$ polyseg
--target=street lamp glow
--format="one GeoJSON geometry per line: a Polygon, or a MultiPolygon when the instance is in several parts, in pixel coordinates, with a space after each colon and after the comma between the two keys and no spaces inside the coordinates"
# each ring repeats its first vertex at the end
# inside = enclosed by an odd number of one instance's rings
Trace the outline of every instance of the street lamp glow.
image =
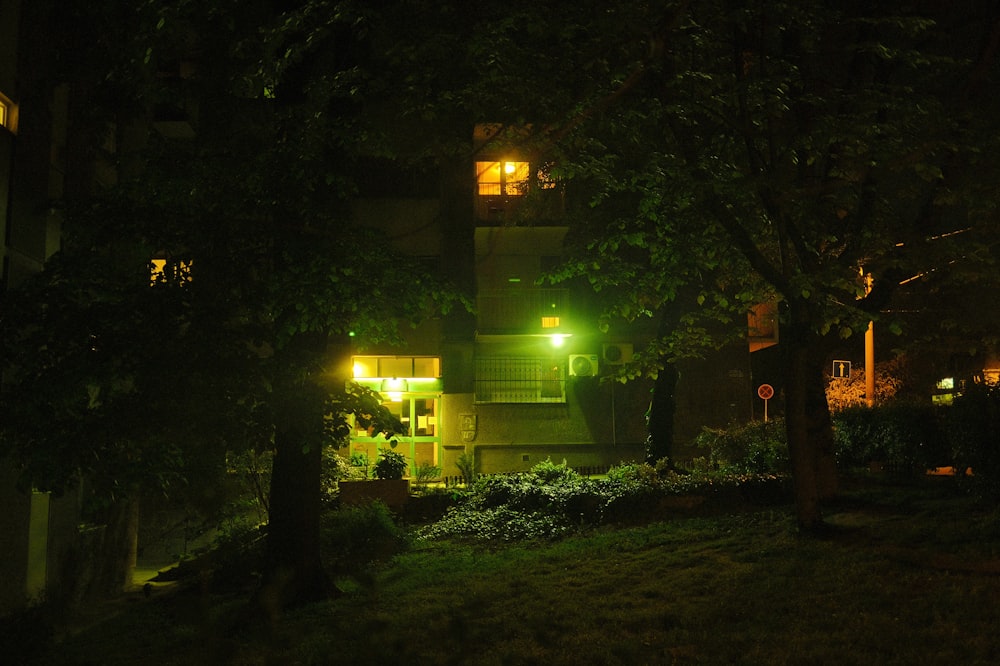
{"type": "Polygon", "coordinates": [[[550,337],[550,342],[553,347],[557,348],[562,347],[567,336],[563,334],[551,334],[550,337]]]}

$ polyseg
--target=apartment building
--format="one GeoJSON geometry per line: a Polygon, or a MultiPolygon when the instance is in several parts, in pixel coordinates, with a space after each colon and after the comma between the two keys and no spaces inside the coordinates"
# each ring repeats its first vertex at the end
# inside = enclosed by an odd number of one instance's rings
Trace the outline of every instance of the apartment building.
{"type": "MultiPolygon", "coordinates": [[[[33,32],[20,29],[29,4],[15,0],[0,3],[0,228],[3,248],[0,257],[0,290],[11,288],[41,268],[46,258],[58,249],[60,221],[59,202],[63,194],[65,166],[67,91],[65,87],[43,88],[33,78],[40,64],[33,32]]],[[[0,615],[22,607],[33,601],[56,598],[62,592],[68,558],[78,543],[79,501],[72,492],[59,497],[47,493],[17,487],[17,475],[8,461],[0,460],[0,553],[0,615]]]]}
{"type": "MultiPolygon", "coordinates": [[[[472,457],[479,473],[521,471],[547,459],[577,467],[598,467],[644,458],[651,380],[636,380],[625,383],[606,380],[651,334],[640,327],[615,335],[600,333],[589,287],[545,286],[538,279],[564,258],[564,243],[572,222],[564,213],[563,190],[547,176],[545,158],[521,147],[501,125],[481,124],[473,129],[473,158],[455,168],[463,175],[448,181],[454,187],[440,196],[421,197],[417,191],[398,198],[387,194],[359,199],[354,210],[362,223],[382,228],[396,250],[420,262],[439,265],[455,283],[468,289],[477,307],[474,315],[454,314],[414,330],[403,349],[356,342],[354,379],[381,393],[408,431],[392,447],[410,459],[412,469],[426,464],[441,467],[444,475],[458,474],[456,459],[463,454],[472,457]]],[[[677,419],[682,435],[694,436],[702,426],[749,420],[751,414],[749,350],[743,345],[708,361],[686,363],[677,419]]],[[[353,432],[350,451],[373,460],[381,447],[392,446],[379,435],[359,429],[353,432]]]]}

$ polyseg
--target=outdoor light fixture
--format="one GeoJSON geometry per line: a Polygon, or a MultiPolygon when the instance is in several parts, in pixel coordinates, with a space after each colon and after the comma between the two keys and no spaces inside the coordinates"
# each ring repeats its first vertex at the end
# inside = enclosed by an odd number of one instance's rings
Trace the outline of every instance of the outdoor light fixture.
{"type": "Polygon", "coordinates": [[[393,377],[395,378],[387,378],[382,380],[381,385],[381,392],[404,392],[408,390],[408,383],[406,379],[401,379],[393,377]]]}
{"type": "Polygon", "coordinates": [[[552,346],[557,348],[562,347],[564,343],[567,336],[566,334],[553,334],[549,336],[550,338],[550,342],[552,346]]]}
{"type": "Polygon", "coordinates": [[[380,392],[387,396],[391,402],[402,402],[402,393],[409,389],[407,379],[391,378],[382,379],[380,392]]]}

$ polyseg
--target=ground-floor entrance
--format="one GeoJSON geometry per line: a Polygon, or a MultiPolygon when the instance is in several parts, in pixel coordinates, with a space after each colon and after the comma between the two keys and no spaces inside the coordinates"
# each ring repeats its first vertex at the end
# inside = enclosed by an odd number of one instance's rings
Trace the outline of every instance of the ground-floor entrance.
{"type": "Polygon", "coordinates": [[[350,452],[352,456],[365,456],[369,466],[374,466],[381,449],[389,449],[402,454],[407,460],[410,475],[415,476],[420,467],[440,467],[442,459],[441,420],[441,395],[436,393],[400,392],[382,394],[386,400],[383,404],[403,423],[404,433],[395,436],[388,442],[382,435],[357,428],[352,432],[350,452]]]}

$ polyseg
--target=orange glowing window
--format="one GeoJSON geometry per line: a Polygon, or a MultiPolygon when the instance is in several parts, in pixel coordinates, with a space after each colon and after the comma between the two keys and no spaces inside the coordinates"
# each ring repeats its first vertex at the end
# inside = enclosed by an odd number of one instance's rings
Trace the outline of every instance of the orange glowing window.
{"type": "Polygon", "coordinates": [[[480,196],[518,196],[526,193],[529,181],[530,167],[528,162],[512,161],[476,162],[477,191],[480,196]]]}
{"type": "Polygon", "coordinates": [[[164,258],[154,258],[150,260],[150,286],[169,284],[176,284],[183,285],[189,283],[192,278],[191,274],[192,262],[189,260],[183,260],[171,262],[164,258]]]}
{"type": "Polygon", "coordinates": [[[541,318],[541,324],[542,328],[555,328],[559,327],[560,323],[560,318],[557,316],[545,316],[541,318]]]}
{"type": "Polygon", "coordinates": [[[7,128],[11,133],[17,133],[17,125],[18,109],[16,104],[0,92],[0,126],[7,128]]]}

